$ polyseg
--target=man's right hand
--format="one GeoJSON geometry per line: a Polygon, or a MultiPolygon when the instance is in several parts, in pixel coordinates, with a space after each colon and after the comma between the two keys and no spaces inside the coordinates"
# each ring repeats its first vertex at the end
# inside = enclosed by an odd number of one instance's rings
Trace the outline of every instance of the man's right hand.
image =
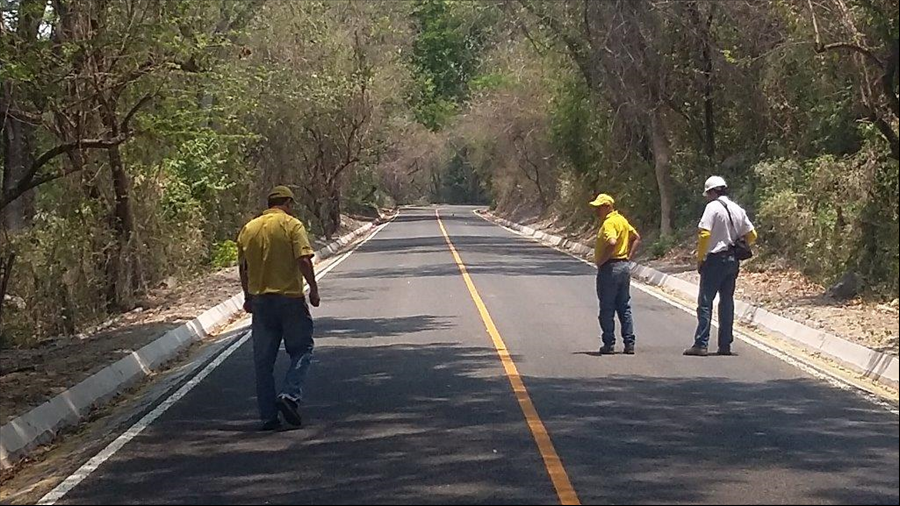
{"type": "Polygon", "coordinates": [[[321,302],[319,292],[317,288],[315,289],[311,289],[309,293],[309,300],[310,304],[314,307],[319,307],[321,302]]]}
{"type": "Polygon", "coordinates": [[[253,314],[252,313],[252,296],[250,295],[245,295],[245,299],[243,304],[243,308],[245,312],[253,314]]]}

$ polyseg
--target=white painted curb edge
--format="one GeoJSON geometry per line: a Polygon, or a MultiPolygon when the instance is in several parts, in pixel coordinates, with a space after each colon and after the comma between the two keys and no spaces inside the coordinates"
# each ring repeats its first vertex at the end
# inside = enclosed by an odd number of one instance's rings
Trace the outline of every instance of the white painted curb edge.
{"type": "MultiPolygon", "coordinates": [[[[140,381],[165,364],[194,342],[202,341],[211,330],[225,322],[240,312],[243,306],[243,293],[239,293],[205,312],[198,317],[172,330],[138,350],[110,365],[45,403],[0,427],[0,468],[5,469],[11,467],[39,446],[51,442],[62,429],[76,424],[82,420],[95,408],[106,404],[124,390],[140,381]]],[[[367,224],[333,242],[316,252],[314,261],[318,263],[332,256],[375,228],[377,222],[367,224]]]]}
{"type": "MultiPolygon", "coordinates": [[[[900,383],[900,362],[897,357],[873,350],[824,331],[812,328],[759,307],[736,299],[735,304],[735,317],[743,323],[757,326],[797,343],[806,349],[829,358],[877,382],[896,389],[900,383]]],[[[549,245],[561,248],[583,257],[593,257],[593,249],[585,245],[571,240],[537,231],[494,215],[488,214],[492,220],[525,236],[533,237],[549,245]]],[[[699,289],[696,284],[671,276],[650,267],[634,264],[633,275],[648,284],[667,288],[675,291],[693,300],[697,298],[699,289]]]]}

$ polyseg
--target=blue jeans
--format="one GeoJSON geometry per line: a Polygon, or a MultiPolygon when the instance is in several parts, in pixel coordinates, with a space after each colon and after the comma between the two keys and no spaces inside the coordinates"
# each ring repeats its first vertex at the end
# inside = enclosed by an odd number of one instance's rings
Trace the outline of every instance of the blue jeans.
{"type": "Polygon", "coordinates": [[[734,296],[736,284],[740,269],[740,263],[731,251],[709,255],[701,268],[701,276],[697,310],[698,326],[695,335],[695,347],[708,348],[711,330],[712,306],[717,294],[719,295],[719,318],[718,345],[720,349],[729,349],[733,341],[734,307],[734,296]]]}
{"type": "Polygon", "coordinates": [[[277,419],[278,413],[276,406],[276,390],[274,376],[274,367],[282,340],[290,357],[290,367],[287,372],[281,395],[300,402],[303,396],[303,387],[311,362],[314,345],[313,336],[314,325],[306,300],[301,298],[293,298],[272,294],[267,294],[253,297],[252,306],[252,332],[258,405],[260,418],[265,422],[277,419]]]}
{"type": "Polygon", "coordinates": [[[618,314],[623,340],[626,346],[634,345],[635,338],[632,314],[630,303],[630,283],[631,277],[630,262],[622,261],[614,261],[604,264],[598,271],[596,286],[600,309],[599,320],[602,332],[602,340],[604,345],[610,346],[615,345],[615,315],[618,314]]]}

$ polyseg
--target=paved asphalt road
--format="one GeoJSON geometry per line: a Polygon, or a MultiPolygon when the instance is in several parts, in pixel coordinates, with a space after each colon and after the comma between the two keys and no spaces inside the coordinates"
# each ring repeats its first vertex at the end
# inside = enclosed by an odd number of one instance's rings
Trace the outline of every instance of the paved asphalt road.
{"type": "MultiPolygon", "coordinates": [[[[323,306],[317,310],[317,355],[309,386],[306,429],[269,435],[257,433],[250,345],[243,346],[190,393],[69,493],[61,502],[85,504],[245,503],[324,504],[559,503],[559,498],[480,315],[431,209],[408,210],[322,280],[323,306]]],[[[583,503],[878,503],[898,504],[898,417],[852,393],[836,389],[762,352],[743,346],[739,357],[686,358],[679,354],[689,344],[695,321],[690,315],[634,289],[638,355],[599,357],[593,267],[518,237],[473,215],[470,208],[446,207],[441,210],[445,226],[512,357],[574,489],[583,503]]]]}

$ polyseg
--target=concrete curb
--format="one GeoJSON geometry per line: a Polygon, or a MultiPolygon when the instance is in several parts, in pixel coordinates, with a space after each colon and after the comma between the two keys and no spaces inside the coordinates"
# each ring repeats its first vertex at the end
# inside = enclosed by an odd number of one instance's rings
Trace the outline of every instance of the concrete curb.
{"type": "MultiPolygon", "coordinates": [[[[164,365],[193,343],[201,341],[214,329],[239,313],[243,306],[243,294],[239,293],[205,312],[196,318],[172,330],[138,350],[110,365],[45,403],[0,427],[0,468],[5,469],[13,466],[36,448],[53,441],[62,429],[75,425],[86,417],[92,410],[109,402],[127,388],[139,382],[164,365]]],[[[318,263],[333,256],[377,227],[377,222],[367,224],[329,244],[315,253],[314,262],[318,263]]]]}
{"type": "MultiPolygon", "coordinates": [[[[890,388],[897,389],[900,384],[900,362],[897,357],[873,350],[824,331],[812,328],[800,323],[773,313],[763,308],[741,301],[735,300],[736,318],[745,324],[754,325],[793,342],[814,353],[820,354],[866,377],[890,388]]],[[[527,237],[531,237],[543,243],[566,251],[589,260],[593,258],[593,249],[586,245],[562,237],[551,235],[513,222],[485,212],[484,216],[527,237]]],[[[650,267],[634,264],[632,271],[635,277],[650,285],[667,288],[693,300],[697,298],[699,289],[696,284],[677,278],[650,267]]]]}

